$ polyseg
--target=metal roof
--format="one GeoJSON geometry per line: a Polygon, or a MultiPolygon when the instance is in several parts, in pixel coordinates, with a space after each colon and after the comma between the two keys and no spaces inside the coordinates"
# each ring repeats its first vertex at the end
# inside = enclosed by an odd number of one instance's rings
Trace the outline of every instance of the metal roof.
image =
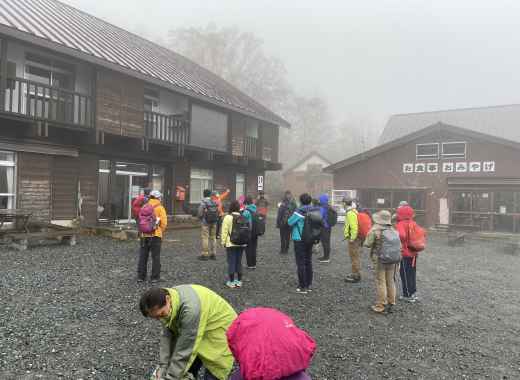
{"type": "Polygon", "coordinates": [[[93,16],[56,0],[0,0],[0,32],[7,35],[78,57],[91,62],[114,69],[121,68],[123,72],[153,83],[167,87],[193,97],[278,125],[289,126],[289,123],[260,104],[221,78],[188,59],[172,51],[93,16]]]}
{"type": "Polygon", "coordinates": [[[447,110],[428,112],[405,114],[399,114],[391,116],[379,140],[379,144],[384,144],[401,138],[437,123],[441,123],[455,126],[472,131],[482,133],[503,139],[516,142],[520,142],[520,104],[507,105],[447,110]]]}

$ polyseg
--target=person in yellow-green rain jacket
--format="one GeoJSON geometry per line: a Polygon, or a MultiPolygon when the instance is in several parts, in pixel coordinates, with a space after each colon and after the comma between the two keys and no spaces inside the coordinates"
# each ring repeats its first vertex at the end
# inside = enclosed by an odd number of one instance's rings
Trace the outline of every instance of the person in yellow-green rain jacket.
{"type": "Polygon", "coordinates": [[[205,371],[204,380],[223,380],[227,379],[232,369],[234,360],[227,343],[226,332],[229,327],[236,317],[236,313],[229,303],[211,290],[199,285],[180,285],[172,288],[152,288],[146,291],[141,297],[139,306],[142,314],[146,317],[160,320],[164,327],[160,345],[160,359],[159,368],[153,376],[158,380],[179,380],[198,379],[198,373],[204,367],[205,371]]]}
{"type": "Polygon", "coordinates": [[[355,205],[352,200],[347,200],[344,202],[346,211],[344,233],[345,240],[348,240],[348,251],[351,259],[352,269],[352,273],[345,278],[345,281],[349,283],[358,283],[361,279],[360,247],[360,239],[358,235],[359,228],[358,219],[358,213],[355,205]]]}

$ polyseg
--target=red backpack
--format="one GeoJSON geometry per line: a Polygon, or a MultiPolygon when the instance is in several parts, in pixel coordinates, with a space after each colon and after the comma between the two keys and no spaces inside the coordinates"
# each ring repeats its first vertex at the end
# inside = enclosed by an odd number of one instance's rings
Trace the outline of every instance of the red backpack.
{"type": "Polygon", "coordinates": [[[426,231],[415,222],[411,220],[409,224],[408,237],[408,245],[407,243],[409,249],[415,252],[420,252],[424,250],[426,246],[426,231]]]}
{"type": "Polygon", "coordinates": [[[359,236],[364,239],[368,234],[372,227],[372,222],[371,217],[367,214],[362,212],[358,212],[357,214],[358,222],[358,236],[359,236]]]}

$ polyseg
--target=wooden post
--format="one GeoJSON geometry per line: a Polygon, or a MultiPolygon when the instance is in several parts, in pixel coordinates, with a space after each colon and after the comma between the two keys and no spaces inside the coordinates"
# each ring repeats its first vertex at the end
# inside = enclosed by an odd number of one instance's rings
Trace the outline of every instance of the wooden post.
{"type": "Polygon", "coordinates": [[[0,57],[0,110],[4,110],[5,106],[5,92],[7,85],[7,46],[8,42],[4,39],[1,40],[0,57]]]}

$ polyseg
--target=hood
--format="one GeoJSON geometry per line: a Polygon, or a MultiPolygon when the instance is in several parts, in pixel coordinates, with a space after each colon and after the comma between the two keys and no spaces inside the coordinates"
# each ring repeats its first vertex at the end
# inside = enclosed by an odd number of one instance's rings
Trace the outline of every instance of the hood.
{"type": "Polygon", "coordinates": [[[156,199],[152,198],[148,200],[148,203],[153,206],[160,205],[161,203],[162,202],[158,199],[156,199]]]}
{"type": "Polygon", "coordinates": [[[324,206],[328,205],[329,201],[329,198],[327,194],[322,194],[319,198],[320,203],[323,207],[324,206]]]}
{"type": "Polygon", "coordinates": [[[397,221],[411,220],[414,216],[414,212],[413,208],[407,205],[404,206],[400,207],[399,207],[396,212],[397,221]]]}
{"type": "Polygon", "coordinates": [[[257,206],[255,204],[251,204],[246,206],[246,209],[254,213],[258,212],[257,211],[257,206]]]}

